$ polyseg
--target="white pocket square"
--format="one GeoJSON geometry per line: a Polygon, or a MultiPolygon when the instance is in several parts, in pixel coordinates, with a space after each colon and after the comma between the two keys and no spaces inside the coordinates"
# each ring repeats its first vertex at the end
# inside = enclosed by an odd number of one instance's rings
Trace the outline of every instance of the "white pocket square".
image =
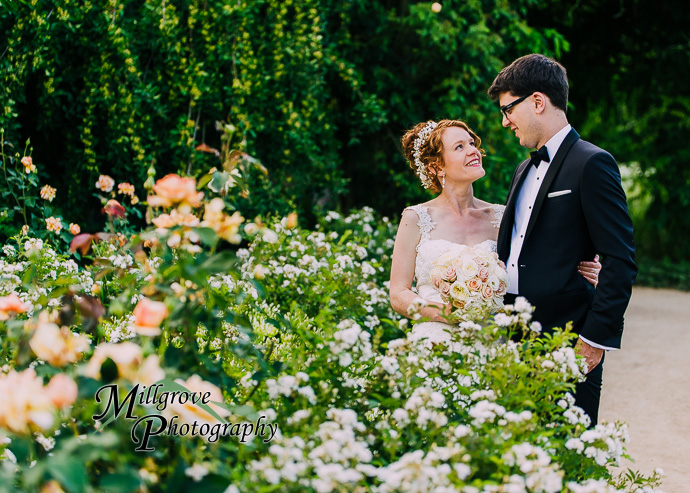
{"type": "Polygon", "coordinates": [[[564,195],[569,194],[573,191],[570,190],[562,190],[560,191],[552,192],[547,195],[548,198],[551,198],[560,196],[564,195]]]}

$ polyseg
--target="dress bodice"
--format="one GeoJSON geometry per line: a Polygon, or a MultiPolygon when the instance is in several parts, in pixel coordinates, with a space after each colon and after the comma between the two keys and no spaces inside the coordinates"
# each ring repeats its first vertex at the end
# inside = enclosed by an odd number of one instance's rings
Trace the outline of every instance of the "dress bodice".
{"type": "MultiPolygon", "coordinates": [[[[423,298],[435,302],[441,302],[440,293],[431,285],[429,277],[435,260],[452,248],[458,245],[458,243],[443,239],[431,239],[431,232],[436,226],[429,214],[428,209],[425,205],[419,204],[405,209],[411,209],[416,213],[419,219],[417,224],[420,232],[420,240],[416,248],[417,254],[415,264],[415,275],[417,292],[423,298]]],[[[496,240],[488,239],[472,247],[496,253],[497,245],[496,240]]],[[[501,205],[492,205],[494,212],[494,218],[491,223],[495,228],[499,227],[503,212],[505,207],[501,205]]]]}

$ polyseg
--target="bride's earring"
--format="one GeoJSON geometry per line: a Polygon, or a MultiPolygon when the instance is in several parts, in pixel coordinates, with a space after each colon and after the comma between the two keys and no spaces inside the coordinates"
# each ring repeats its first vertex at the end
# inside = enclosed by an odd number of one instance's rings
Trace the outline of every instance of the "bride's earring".
{"type": "Polygon", "coordinates": [[[442,180],[441,182],[442,188],[445,188],[445,175],[446,174],[442,175],[442,180]]]}

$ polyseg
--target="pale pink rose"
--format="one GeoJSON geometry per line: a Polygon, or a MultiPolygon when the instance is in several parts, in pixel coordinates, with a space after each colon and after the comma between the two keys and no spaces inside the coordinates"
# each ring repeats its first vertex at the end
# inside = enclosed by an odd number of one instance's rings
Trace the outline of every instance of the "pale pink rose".
{"type": "MultiPolygon", "coordinates": [[[[191,424],[195,422],[200,426],[205,423],[212,425],[218,422],[217,419],[197,405],[193,403],[191,398],[184,404],[180,404],[177,399],[165,409],[162,413],[166,418],[171,419],[174,415],[178,416],[181,423],[191,424]]],[[[218,387],[202,379],[197,375],[192,375],[185,381],[178,379],[175,381],[185,387],[190,392],[195,392],[197,396],[203,396],[207,391],[210,395],[206,402],[225,402],[222,393],[218,387]]],[[[227,417],[230,413],[226,410],[210,403],[209,405],[220,417],[227,417]]]]}
{"type": "Polygon", "coordinates": [[[434,288],[439,289],[443,281],[441,277],[438,273],[434,272],[431,276],[431,282],[434,287],[434,288]]]}
{"type": "Polygon", "coordinates": [[[11,314],[25,313],[28,309],[20,299],[16,293],[12,293],[7,296],[0,297],[0,321],[4,321],[8,319],[11,314]]]}
{"type": "Polygon", "coordinates": [[[482,298],[486,300],[490,300],[493,298],[494,294],[494,290],[488,284],[483,287],[483,288],[481,292],[482,298]]]}
{"type": "Polygon", "coordinates": [[[471,291],[480,291],[482,288],[482,283],[478,277],[475,277],[466,282],[467,288],[471,291]]]}
{"type": "Polygon", "coordinates": [[[163,321],[168,315],[168,309],[165,303],[151,300],[147,298],[143,298],[138,303],[133,312],[135,319],[134,328],[139,334],[149,336],[155,336],[161,334],[160,326],[163,321]]]}
{"type": "Polygon", "coordinates": [[[486,281],[490,275],[490,271],[488,267],[487,266],[484,266],[480,267],[478,272],[478,276],[481,281],[486,281]]]}
{"type": "Polygon", "coordinates": [[[65,374],[60,373],[54,376],[50,381],[46,387],[46,394],[51,401],[57,408],[64,409],[70,406],[76,401],[78,394],[78,389],[74,380],[65,374]]]}
{"type": "Polygon", "coordinates": [[[148,197],[148,204],[155,207],[169,207],[179,204],[184,204],[193,207],[198,207],[203,197],[203,192],[197,192],[196,187],[196,181],[192,178],[187,177],[183,178],[175,174],[170,174],[157,181],[153,188],[155,194],[148,197]]]}
{"type": "Polygon", "coordinates": [[[449,283],[442,283],[439,290],[441,295],[445,302],[446,301],[447,301],[450,296],[451,290],[451,286],[453,286],[449,283]]]}
{"type": "Polygon", "coordinates": [[[442,276],[443,279],[451,283],[455,281],[457,278],[457,273],[454,267],[453,266],[449,266],[443,271],[442,276]]]}

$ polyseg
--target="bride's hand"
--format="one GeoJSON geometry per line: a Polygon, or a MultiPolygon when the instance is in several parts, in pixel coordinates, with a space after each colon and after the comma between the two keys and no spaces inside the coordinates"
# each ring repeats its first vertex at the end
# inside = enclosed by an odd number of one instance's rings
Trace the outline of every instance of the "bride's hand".
{"type": "Polygon", "coordinates": [[[578,266],[578,272],[590,283],[596,287],[598,283],[598,275],[601,270],[602,266],[599,261],[599,257],[598,253],[595,257],[593,262],[580,262],[578,266]]]}
{"type": "Polygon", "coordinates": [[[437,308],[438,312],[437,315],[432,318],[432,321],[447,323],[450,316],[453,310],[453,307],[451,303],[445,303],[439,311],[437,308]]]}

